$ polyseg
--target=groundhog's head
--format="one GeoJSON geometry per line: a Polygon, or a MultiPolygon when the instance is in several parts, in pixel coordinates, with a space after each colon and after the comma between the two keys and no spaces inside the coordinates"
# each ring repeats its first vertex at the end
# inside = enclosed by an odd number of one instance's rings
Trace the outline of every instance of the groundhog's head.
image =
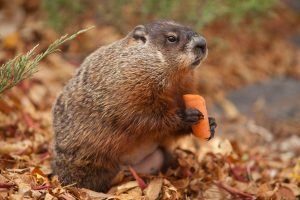
{"type": "Polygon", "coordinates": [[[207,47],[206,40],[196,32],[189,28],[171,21],[157,21],[144,25],[140,25],[134,28],[134,30],[128,35],[141,45],[147,45],[158,50],[161,54],[163,58],[170,66],[187,69],[192,69],[198,66],[201,62],[207,55],[207,47]]]}

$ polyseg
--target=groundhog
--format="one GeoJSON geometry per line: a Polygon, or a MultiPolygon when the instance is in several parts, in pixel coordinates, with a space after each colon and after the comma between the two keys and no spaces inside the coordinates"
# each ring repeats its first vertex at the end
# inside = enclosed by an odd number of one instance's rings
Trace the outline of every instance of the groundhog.
{"type": "MultiPolygon", "coordinates": [[[[157,21],[148,24],[135,27],[126,37],[106,46],[100,48],[87,57],[74,76],[67,84],[56,100],[53,109],[53,127],[55,135],[53,170],[64,184],[76,183],[78,187],[83,187],[98,191],[106,191],[111,185],[111,181],[120,170],[127,166],[132,166],[137,172],[148,173],[155,173],[167,166],[170,159],[170,145],[181,137],[191,133],[191,125],[198,123],[204,117],[198,109],[186,109],[182,98],[183,94],[197,94],[196,85],[198,77],[194,77],[194,72],[201,62],[207,55],[207,49],[206,40],[190,28],[171,21],[157,21]]],[[[214,119],[210,117],[211,133],[212,138],[216,125],[214,119]]]]}

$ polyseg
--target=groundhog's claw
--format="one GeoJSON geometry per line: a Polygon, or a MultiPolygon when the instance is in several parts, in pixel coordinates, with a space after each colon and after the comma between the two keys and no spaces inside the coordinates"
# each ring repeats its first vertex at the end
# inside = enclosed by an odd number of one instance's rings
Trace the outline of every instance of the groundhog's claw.
{"type": "Polygon", "coordinates": [[[209,140],[213,138],[215,133],[215,129],[217,126],[217,124],[215,118],[211,117],[209,117],[210,132],[211,133],[209,138],[206,139],[209,140]]]}
{"type": "Polygon", "coordinates": [[[182,114],[182,117],[183,121],[189,124],[189,125],[193,125],[198,123],[199,121],[200,120],[204,118],[204,116],[198,109],[192,108],[188,108],[187,110],[186,108],[182,114]]]}

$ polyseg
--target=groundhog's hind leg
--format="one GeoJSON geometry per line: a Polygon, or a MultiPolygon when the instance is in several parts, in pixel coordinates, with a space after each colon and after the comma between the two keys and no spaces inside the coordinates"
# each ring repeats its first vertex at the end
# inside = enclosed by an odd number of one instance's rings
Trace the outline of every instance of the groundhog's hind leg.
{"type": "MultiPolygon", "coordinates": [[[[54,174],[58,175],[59,180],[61,181],[63,185],[67,185],[76,183],[75,187],[86,188],[100,192],[106,192],[110,187],[111,182],[118,172],[118,169],[112,169],[114,168],[107,169],[96,166],[89,164],[86,165],[82,164],[76,166],[74,163],[66,161],[60,160],[58,156],[57,159],[53,162],[53,166],[54,174]]],[[[81,161],[75,161],[79,163],[81,161]]]]}
{"type": "Polygon", "coordinates": [[[160,148],[163,154],[164,160],[164,162],[161,170],[163,173],[167,172],[168,168],[174,168],[178,167],[179,164],[178,163],[177,159],[174,155],[171,150],[165,147],[161,146],[160,148]]]}

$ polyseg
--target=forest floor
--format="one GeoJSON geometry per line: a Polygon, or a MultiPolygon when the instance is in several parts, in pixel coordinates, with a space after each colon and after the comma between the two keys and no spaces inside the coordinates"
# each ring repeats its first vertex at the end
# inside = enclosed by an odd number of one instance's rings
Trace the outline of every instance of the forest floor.
{"type": "MultiPolygon", "coordinates": [[[[40,64],[38,74],[0,95],[0,199],[149,199],[293,199],[300,198],[300,108],[299,101],[300,59],[299,36],[296,32],[300,30],[299,17],[287,10],[277,9],[273,17],[264,19],[258,27],[248,26],[246,22],[238,27],[228,27],[223,23],[215,23],[205,29],[204,33],[209,43],[209,56],[198,72],[201,79],[199,90],[208,100],[211,115],[216,116],[218,124],[216,137],[208,142],[199,141],[191,137],[182,140],[174,153],[178,158],[180,166],[176,169],[169,169],[167,173],[154,176],[140,175],[147,185],[145,189],[140,187],[128,171],[121,171],[115,180],[115,184],[106,194],[75,187],[77,183],[62,187],[56,176],[51,176],[52,143],[53,133],[51,129],[51,108],[56,96],[87,54],[101,45],[105,45],[123,36],[111,26],[98,26],[62,47],[62,52],[50,55],[40,64]]],[[[26,52],[38,43],[40,52],[52,42],[60,36],[50,28],[46,28],[39,19],[39,15],[16,7],[14,16],[0,22],[1,43],[0,62],[4,62],[21,52],[26,52]]],[[[81,22],[81,27],[86,27],[97,23],[89,18],[81,22]]]]}

